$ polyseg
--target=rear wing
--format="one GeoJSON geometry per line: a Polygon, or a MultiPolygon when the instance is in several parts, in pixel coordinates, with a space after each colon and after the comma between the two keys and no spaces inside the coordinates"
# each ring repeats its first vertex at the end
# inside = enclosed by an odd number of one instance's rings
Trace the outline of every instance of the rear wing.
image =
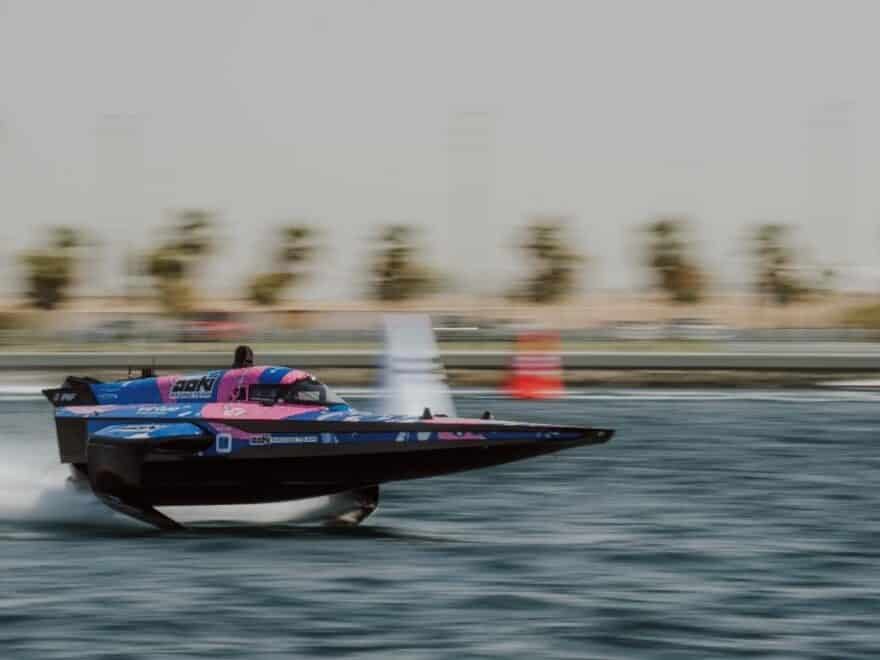
{"type": "Polygon", "coordinates": [[[95,379],[84,377],[68,376],[60,388],[51,388],[42,390],[42,392],[49,402],[56,407],[61,407],[81,405],[97,405],[97,400],[91,387],[92,384],[96,384],[100,382],[95,379]]]}

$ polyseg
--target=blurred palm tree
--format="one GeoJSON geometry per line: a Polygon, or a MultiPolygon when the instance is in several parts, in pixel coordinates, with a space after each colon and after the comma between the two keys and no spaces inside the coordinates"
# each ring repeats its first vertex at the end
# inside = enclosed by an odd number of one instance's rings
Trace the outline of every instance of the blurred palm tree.
{"type": "MultiPolygon", "coordinates": [[[[791,228],[787,225],[775,223],[765,223],[756,227],[751,239],[751,247],[756,267],[756,288],[759,294],[769,297],[780,306],[797,300],[810,292],[810,288],[796,275],[795,252],[791,244],[791,228]]],[[[829,271],[829,286],[831,276],[829,271]]]]}
{"type": "Polygon", "coordinates": [[[570,248],[571,240],[565,234],[566,225],[564,219],[549,217],[539,217],[531,220],[526,228],[520,248],[528,254],[534,264],[534,274],[519,288],[512,292],[511,298],[542,304],[557,302],[573,292],[578,268],[584,258],[570,248]]]}
{"type": "Polygon", "coordinates": [[[211,253],[215,246],[213,238],[216,223],[212,212],[194,209],[182,211],[177,217],[166,240],[146,255],[146,270],[155,280],[162,306],[171,313],[182,313],[191,309],[195,293],[190,279],[195,265],[211,253]]]}
{"type": "Polygon", "coordinates": [[[391,224],[383,227],[380,231],[370,268],[372,293],[377,300],[393,302],[407,300],[436,290],[439,283],[438,275],[422,263],[415,239],[415,231],[413,227],[401,224],[391,224]]]}
{"type": "Polygon", "coordinates": [[[293,224],[281,228],[278,247],[275,254],[273,270],[256,275],[250,283],[248,290],[250,299],[257,304],[266,306],[276,304],[286,289],[292,286],[300,284],[308,275],[307,267],[316,249],[314,238],[316,234],[314,228],[304,224],[293,224]]]}
{"type": "Polygon", "coordinates": [[[647,264],[654,273],[658,287],[672,298],[676,303],[695,303],[700,301],[704,294],[705,284],[705,275],[691,254],[691,242],[688,236],[687,222],[679,218],[661,218],[648,224],[646,228],[647,240],[646,256],[647,264]]]}
{"type": "Polygon", "coordinates": [[[44,248],[25,253],[22,257],[27,273],[26,277],[27,285],[26,295],[32,304],[41,309],[51,310],[66,299],[67,291],[73,282],[77,260],[76,250],[83,242],[81,232],[69,226],[58,226],[51,229],[48,245],[44,248]]]}

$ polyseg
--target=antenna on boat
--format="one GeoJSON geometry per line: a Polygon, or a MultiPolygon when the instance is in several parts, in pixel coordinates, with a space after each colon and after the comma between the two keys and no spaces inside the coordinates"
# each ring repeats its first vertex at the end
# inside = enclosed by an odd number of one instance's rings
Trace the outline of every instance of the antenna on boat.
{"type": "Polygon", "coordinates": [[[156,359],[154,354],[151,358],[151,365],[147,367],[141,367],[141,378],[150,378],[156,376],[156,359]]]}

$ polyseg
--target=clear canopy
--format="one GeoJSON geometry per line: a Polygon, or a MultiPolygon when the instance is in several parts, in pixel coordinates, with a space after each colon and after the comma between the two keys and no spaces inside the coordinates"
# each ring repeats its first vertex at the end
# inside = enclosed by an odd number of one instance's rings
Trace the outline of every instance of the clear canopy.
{"type": "Polygon", "coordinates": [[[271,405],[281,403],[312,405],[324,405],[345,404],[346,402],[331,389],[316,379],[306,378],[290,384],[254,384],[249,387],[248,400],[271,405]]]}

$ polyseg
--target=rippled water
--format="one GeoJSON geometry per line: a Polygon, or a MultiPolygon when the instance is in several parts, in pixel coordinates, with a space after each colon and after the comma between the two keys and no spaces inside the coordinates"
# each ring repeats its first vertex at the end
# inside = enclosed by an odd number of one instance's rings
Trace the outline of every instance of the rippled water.
{"type": "Polygon", "coordinates": [[[64,474],[56,465],[49,406],[26,396],[0,399],[0,654],[4,658],[149,658],[166,656],[220,658],[315,656],[430,658],[706,658],[711,657],[880,658],[880,492],[879,397],[775,392],[594,392],[566,401],[524,404],[471,395],[459,399],[460,411],[539,421],[590,422],[619,429],[612,443],[483,471],[384,487],[380,509],[361,529],[329,530],[288,523],[249,525],[242,521],[164,535],[131,523],[57,488],[64,474]]]}

